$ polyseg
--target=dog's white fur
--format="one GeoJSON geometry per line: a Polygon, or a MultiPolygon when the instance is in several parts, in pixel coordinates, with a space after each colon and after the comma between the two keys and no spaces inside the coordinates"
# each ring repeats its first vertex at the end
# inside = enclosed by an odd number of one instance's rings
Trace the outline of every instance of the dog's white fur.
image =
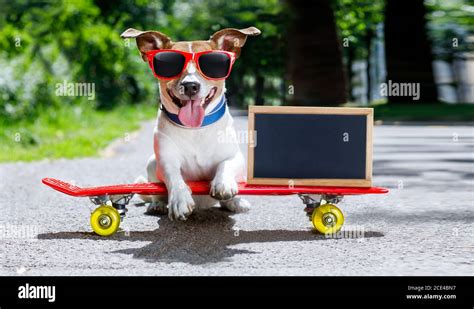
{"type": "MultiPolygon", "coordinates": [[[[214,206],[218,201],[210,196],[192,196],[189,188],[185,182],[196,180],[211,180],[211,194],[227,199],[220,202],[221,206],[233,211],[243,211],[248,207],[248,203],[243,199],[234,196],[237,192],[237,182],[245,181],[245,162],[239,146],[233,138],[223,143],[218,136],[224,132],[231,132],[235,135],[232,117],[227,109],[224,116],[214,124],[198,129],[189,129],[180,127],[171,122],[163,112],[159,112],[156,126],[154,132],[154,153],[150,158],[147,164],[148,181],[155,182],[163,181],[166,185],[169,193],[167,204],[165,198],[161,196],[151,196],[151,204],[148,211],[164,213],[168,208],[168,214],[171,219],[185,219],[192,212],[195,207],[206,208],[214,206]]],[[[218,102],[222,97],[214,98],[218,102]]]]}

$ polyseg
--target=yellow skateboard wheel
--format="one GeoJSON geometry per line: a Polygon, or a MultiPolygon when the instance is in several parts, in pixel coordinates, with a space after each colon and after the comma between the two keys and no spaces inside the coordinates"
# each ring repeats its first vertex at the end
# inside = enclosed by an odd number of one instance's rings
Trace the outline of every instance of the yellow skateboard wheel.
{"type": "Polygon", "coordinates": [[[112,235],[117,232],[120,224],[120,215],[114,207],[106,205],[101,205],[95,209],[91,215],[90,222],[91,226],[95,233],[101,236],[108,236],[112,235]]]}
{"type": "Polygon", "coordinates": [[[330,234],[337,233],[342,227],[344,223],[344,216],[341,210],[332,204],[324,204],[314,209],[311,220],[313,225],[316,230],[323,234],[330,234]]]}

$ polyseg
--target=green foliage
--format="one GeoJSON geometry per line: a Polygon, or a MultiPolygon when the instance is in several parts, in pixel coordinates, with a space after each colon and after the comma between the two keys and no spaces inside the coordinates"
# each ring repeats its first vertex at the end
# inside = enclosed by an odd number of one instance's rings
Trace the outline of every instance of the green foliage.
{"type": "Polygon", "coordinates": [[[155,115],[156,109],[156,104],[128,105],[120,106],[112,110],[102,111],[97,111],[89,104],[78,104],[74,106],[65,105],[54,108],[50,107],[40,107],[38,115],[34,120],[25,118],[14,122],[5,121],[0,118],[0,162],[17,161],[29,161],[47,158],[51,159],[64,158],[72,158],[96,155],[99,149],[106,147],[111,140],[125,136],[126,132],[131,132],[139,128],[140,122],[155,115]]]}
{"type": "Polygon", "coordinates": [[[355,58],[360,59],[364,59],[367,54],[367,44],[366,40],[367,36],[373,36],[377,26],[383,21],[384,0],[333,0],[333,4],[337,25],[340,31],[340,37],[349,39],[349,47],[355,49],[355,58]]]}
{"type": "Polygon", "coordinates": [[[452,60],[456,53],[469,52],[474,50],[474,41],[472,38],[474,34],[474,6],[471,1],[461,0],[431,0],[425,2],[429,13],[427,17],[429,22],[429,34],[433,43],[433,48],[435,56],[439,59],[452,60]]]}
{"type": "Polygon", "coordinates": [[[0,101],[0,113],[13,120],[28,116],[37,115],[38,108],[42,106],[55,106],[75,104],[82,102],[92,103],[83,97],[58,97],[55,92],[57,84],[64,81],[82,83],[94,83],[96,91],[95,107],[106,108],[122,104],[132,104],[149,98],[152,92],[151,79],[140,83],[142,67],[128,49],[124,47],[124,42],[118,37],[123,25],[116,29],[101,20],[100,10],[90,1],[65,1],[63,2],[30,2],[10,3],[6,5],[7,25],[0,30],[0,37],[4,37],[0,59],[3,68],[0,74],[6,75],[0,85],[3,95],[0,101]]]}

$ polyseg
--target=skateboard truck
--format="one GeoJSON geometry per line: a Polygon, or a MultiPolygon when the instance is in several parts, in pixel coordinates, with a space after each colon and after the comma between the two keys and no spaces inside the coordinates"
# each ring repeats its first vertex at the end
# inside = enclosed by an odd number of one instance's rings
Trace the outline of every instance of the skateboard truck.
{"type": "Polygon", "coordinates": [[[315,209],[320,206],[320,201],[315,200],[312,196],[313,195],[303,194],[298,194],[298,196],[302,201],[305,206],[304,210],[311,221],[311,218],[312,214],[315,209]]]}
{"type": "Polygon", "coordinates": [[[121,196],[117,199],[112,196],[112,198],[108,195],[93,196],[89,198],[96,206],[107,205],[114,207],[117,211],[120,216],[120,221],[122,222],[128,210],[126,207],[134,195],[133,193],[121,196]]]}
{"type": "Polygon", "coordinates": [[[126,207],[131,199],[133,198],[134,194],[132,193],[130,194],[121,196],[120,198],[112,202],[113,207],[119,212],[121,219],[122,222],[124,217],[125,217],[126,213],[128,210],[126,207]]]}

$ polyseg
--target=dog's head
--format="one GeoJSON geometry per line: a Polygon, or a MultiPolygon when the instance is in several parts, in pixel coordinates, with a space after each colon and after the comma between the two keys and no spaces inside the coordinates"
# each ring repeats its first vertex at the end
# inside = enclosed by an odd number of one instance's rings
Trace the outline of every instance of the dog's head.
{"type": "MultiPolygon", "coordinates": [[[[205,115],[212,111],[220,101],[225,91],[225,79],[214,79],[206,77],[193,58],[187,64],[179,75],[172,78],[159,78],[161,102],[169,113],[177,114],[182,123],[188,127],[199,127],[201,124],[205,115]]],[[[150,64],[154,61],[150,56],[150,51],[163,50],[175,50],[190,53],[197,53],[207,51],[213,51],[217,50],[229,52],[236,58],[240,55],[241,49],[244,45],[248,36],[255,36],[260,34],[260,30],[254,27],[250,27],[245,29],[224,29],[215,33],[206,41],[190,41],[174,42],[166,35],[157,31],[141,31],[130,28],[121,34],[121,38],[135,38],[143,60],[150,64]]]]}

